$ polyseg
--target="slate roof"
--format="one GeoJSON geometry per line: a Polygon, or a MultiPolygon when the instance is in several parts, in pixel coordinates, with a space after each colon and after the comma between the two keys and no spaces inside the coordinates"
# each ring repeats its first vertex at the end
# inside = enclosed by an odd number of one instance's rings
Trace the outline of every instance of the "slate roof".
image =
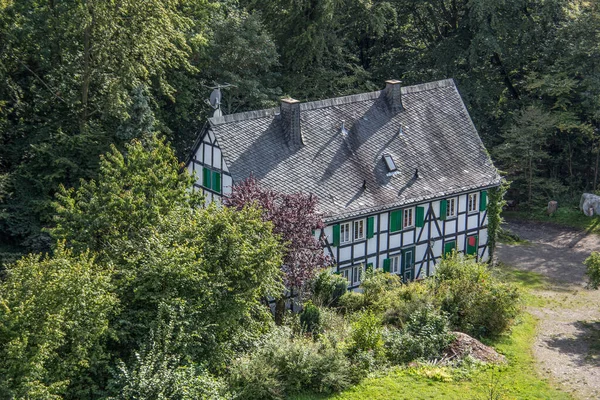
{"type": "Polygon", "coordinates": [[[327,221],[338,220],[436,198],[446,197],[469,190],[499,185],[500,178],[488,155],[472,122],[453,80],[450,79],[401,88],[404,110],[394,114],[388,105],[383,91],[374,92],[300,104],[301,126],[304,146],[288,146],[283,136],[279,108],[209,118],[209,125],[216,136],[224,158],[235,182],[239,182],[252,174],[263,184],[272,189],[288,193],[298,192],[313,193],[319,197],[319,207],[327,221]],[[398,169],[397,175],[389,176],[382,154],[391,154],[398,169]],[[346,138],[341,133],[342,121],[349,133],[346,138]],[[417,168],[419,178],[414,177],[417,168]]]}

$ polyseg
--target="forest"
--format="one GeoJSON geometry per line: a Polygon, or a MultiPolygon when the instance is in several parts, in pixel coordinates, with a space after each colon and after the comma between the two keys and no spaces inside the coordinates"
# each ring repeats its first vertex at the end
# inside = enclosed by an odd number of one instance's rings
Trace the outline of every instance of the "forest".
{"type": "Polygon", "coordinates": [[[173,146],[182,162],[211,111],[205,101],[215,83],[234,85],[224,91],[223,112],[232,113],[275,106],[283,95],[306,101],[381,89],[384,79],[400,79],[407,85],[454,77],[483,140],[497,166],[513,184],[507,197],[518,200],[521,208],[536,207],[553,198],[565,205],[577,200],[582,191],[597,191],[600,157],[600,5],[593,0],[388,0],[275,0],[271,1],[237,0],[59,1],[1,0],[0,9],[0,260],[9,261],[28,251],[47,251],[52,243],[48,232],[55,214],[52,202],[59,186],[78,187],[80,180],[98,177],[99,156],[149,132],[162,132],[173,146]]]}

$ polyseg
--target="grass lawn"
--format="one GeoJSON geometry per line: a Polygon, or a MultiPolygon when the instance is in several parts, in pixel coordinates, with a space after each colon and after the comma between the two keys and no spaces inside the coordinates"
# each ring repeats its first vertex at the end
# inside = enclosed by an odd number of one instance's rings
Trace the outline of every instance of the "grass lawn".
{"type": "Polygon", "coordinates": [[[544,209],[529,211],[506,211],[502,214],[504,218],[516,220],[531,220],[552,223],[559,225],[571,227],[587,231],[589,233],[600,234],[600,216],[588,217],[583,214],[577,207],[571,206],[565,206],[561,208],[560,204],[557,212],[550,216],[547,215],[544,209]]]}
{"type": "MultiPolygon", "coordinates": [[[[510,334],[488,344],[493,346],[508,358],[509,364],[505,366],[476,368],[467,374],[446,367],[426,366],[414,368],[397,368],[379,376],[366,379],[360,384],[336,395],[326,396],[304,395],[293,397],[294,400],[311,400],[324,399],[333,400],[410,399],[459,399],[463,400],[480,399],[572,399],[571,395],[557,390],[546,380],[541,378],[535,371],[535,365],[531,350],[536,333],[537,320],[528,313],[524,313],[510,334]],[[499,397],[493,397],[494,392],[499,397]]],[[[542,288],[546,282],[539,274],[504,269],[500,272],[508,279],[517,283],[526,290],[530,288],[542,288]]],[[[535,307],[540,299],[535,299],[533,295],[524,296],[526,304],[535,307]]]]}

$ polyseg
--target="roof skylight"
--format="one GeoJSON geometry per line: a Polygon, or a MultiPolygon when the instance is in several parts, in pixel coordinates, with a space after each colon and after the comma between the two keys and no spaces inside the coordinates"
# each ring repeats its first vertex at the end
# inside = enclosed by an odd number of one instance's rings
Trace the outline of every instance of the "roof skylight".
{"type": "Polygon", "coordinates": [[[392,173],[397,171],[397,168],[393,159],[390,154],[384,154],[383,157],[386,163],[388,170],[388,172],[392,173]]]}

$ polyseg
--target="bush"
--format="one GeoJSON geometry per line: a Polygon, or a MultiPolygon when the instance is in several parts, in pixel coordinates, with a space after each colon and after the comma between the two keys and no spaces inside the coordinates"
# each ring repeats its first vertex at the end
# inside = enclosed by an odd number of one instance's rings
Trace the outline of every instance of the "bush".
{"type": "Polygon", "coordinates": [[[344,313],[350,313],[357,312],[363,310],[366,306],[364,294],[352,291],[348,291],[340,298],[339,302],[339,306],[340,310],[344,313]]]}
{"type": "Polygon", "coordinates": [[[338,305],[339,300],[347,291],[347,280],[339,274],[331,274],[329,270],[322,270],[315,278],[312,283],[312,299],[315,304],[319,306],[334,307],[338,305]]]}
{"type": "Polygon", "coordinates": [[[365,307],[380,312],[390,308],[396,301],[397,293],[403,286],[401,279],[398,275],[383,272],[379,270],[367,276],[361,284],[363,291],[365,307]]]}
{"type": "Polygon", "coordinates": [[[400,330],[392,328],[385,333],[385,343],[388,359],[394,364],[398,364],[411,361],[417,359],[430,359],[439,357],[444,349],[451,343],[454,337],[449,331],[447,317],[437,311],[430,305],[429,305],[410,316],[404,329],[400,330]]]}
{"type": "Polygon", "coordinates": [[[493,337],[505,332],[510,326],[520,309],[520,297],[518,289],[512,284],[502,282],[492,276],[490,272],[484,264],[475,262],[471,259],[455,253],[453,256],[445,259],[438,266],[432,288],[442,311],[447,312],[451,324],[456,330],[480,337],[493,337]]]}
{"type": "Polygon", "coordinates": [[[382,323],[382,319],[380,315],[371,311],[366,311],[358,315],[358,316],[352,324],[352,328],[349,349],[351,354],[355,354],[361,352],[373,351],[375,357],[377,358],[383,354],[383,341],[382,336],[383,330],[382,323]]]}
{"type": "Polygon", "coordinates": [[[403,328],[411,316],[423,309],[431,306],[434,299],[430,286],[427,282],[412,282],[395,290],[395,296],[393,302],[384,314],[384,323],[395,326],[399,328],[403,328]]]}
{"type": "Polygon", "coordinates": [[[269,359],[260,355],[255,355],[242,358],[235,360],[230,371],[229,380],[230,389],[235,393],[235,399],[260,400],[278,400],[284,398],[284,384],[278,379],[279,371],[275,366],[271,365],[269,359]]]}
{"type": "Polygon", "coordinates": [[[586,274],[588,277],[588,287],[592,289],[598,289],[600,286],[600,253],[596,252],[592,252],[591,255],[583,262],[586,266],[586,274]]]}
{"type": "Polygon", "coordinates": [[[349,362],[344,355],[341,349],[323,342],[303,338],[291,339],[288,330],[280,329],[271,336],[259,350],[249,356],[236,361],[232,367],[230,377],[231,386],[239,399],[279,399],[287,395],[304,391],[312,391],[318,393],[330,393],[342,390],[349,386],[351,382],[351,370],[349,362]]]}
{"type": "Polygon", "coordinates": [[[319,335],[322,331],[322,321],[320,309],[314,305],[310,300],[309,302],[305,303],[303,310],[300,314],[300,323],[301,327],[304,332],[309,333],[313,335],[319,335]]]}

